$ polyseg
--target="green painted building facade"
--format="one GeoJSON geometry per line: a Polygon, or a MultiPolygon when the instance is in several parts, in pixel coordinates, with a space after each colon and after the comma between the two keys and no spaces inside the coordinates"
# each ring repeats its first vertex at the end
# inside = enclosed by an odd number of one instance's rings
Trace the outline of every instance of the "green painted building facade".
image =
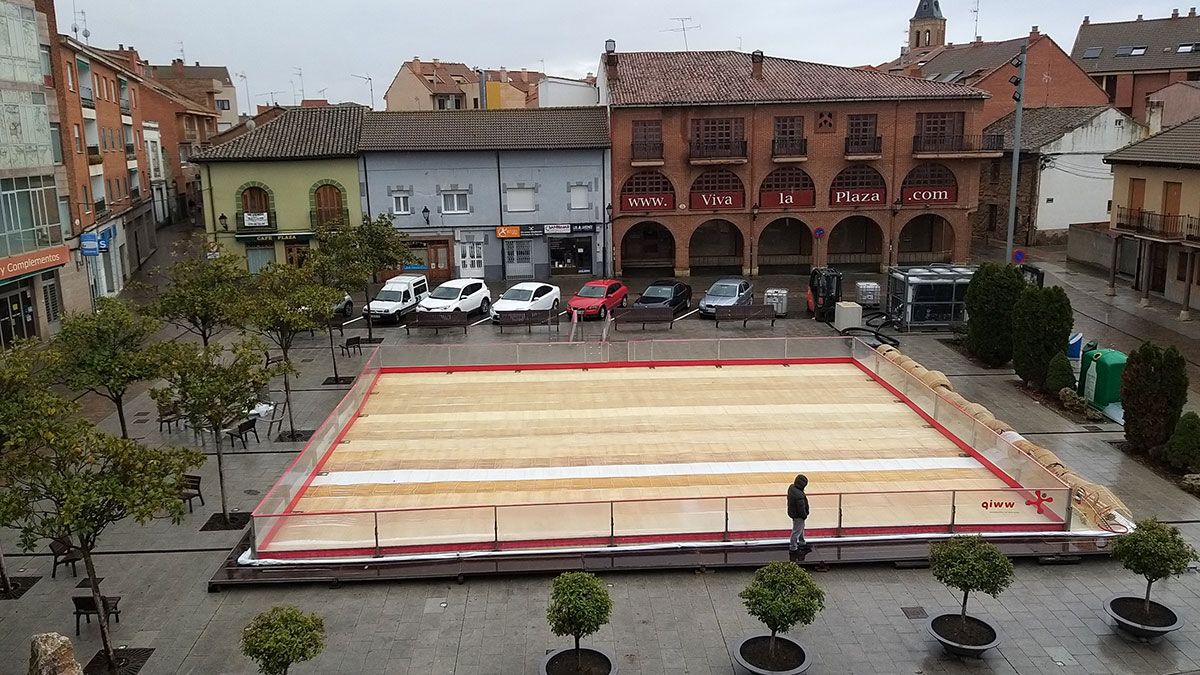
{"type": "Polygon", "coordinates": [[[347,107],[293,109],[191,160],[200,165],[209,245],[216,244],[223,253],[244,258],[251,273],[273,263],[299,264],[312,244],[319,227],[326,224],[358,225],[363,217],[356,155],[363,108],[347,107]]]}

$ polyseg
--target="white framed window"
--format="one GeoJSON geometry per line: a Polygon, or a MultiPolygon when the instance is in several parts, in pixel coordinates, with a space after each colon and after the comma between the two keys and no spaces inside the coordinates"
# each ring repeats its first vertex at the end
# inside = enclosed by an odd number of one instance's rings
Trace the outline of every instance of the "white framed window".
{"type": "Polygon", "coordinates": [[[590,193],[588,185],[574,185],[570,187],[570,209],[575,210],[581,210],[589,208],[589,199],[590,193]]]}
{"type": "Polygon", "coordinates": [[[396,215],[407,215],[411,214],[410,205],[410,196],[407,194],[394,194],[392,197],[392,212],[396,215]]]}
{"type": "Polygon", "coordinates": [[[506,210],[509,212],[531,212],[536,210],[535,197],[535,190],[532,188],[515,188],[511,187],[506,189],[506,199],[507,205],[506,210]]]}
{"type": "Polygon", "coordinates": [[[442,212],[445,214],[460,214],[469,213],[468,193],[464,191],[458,191],[454,192],[442,192],[442,212]]]}

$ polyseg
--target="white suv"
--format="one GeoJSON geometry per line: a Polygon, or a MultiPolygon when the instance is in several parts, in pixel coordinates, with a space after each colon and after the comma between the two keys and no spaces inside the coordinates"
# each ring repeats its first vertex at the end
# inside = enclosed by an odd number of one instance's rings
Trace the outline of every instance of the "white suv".
{"type": "Polygon", "coordinates": [[[446,282],[437,287],[430,295],[418,304],[417,311],[461,311],[471,313],[478,311],[486,314],[491,304],[490,291],[484,283],[477,279],[454,279],[446,282]]]}

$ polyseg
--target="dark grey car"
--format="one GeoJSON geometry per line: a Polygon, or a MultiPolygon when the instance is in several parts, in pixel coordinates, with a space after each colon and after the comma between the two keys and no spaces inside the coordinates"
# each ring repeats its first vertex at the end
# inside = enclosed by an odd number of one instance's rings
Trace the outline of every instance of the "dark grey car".
{"type": "Polygon", "coordinates": [[[721,278],[711,286],[700,301],[699,310],[702,317],[714,317],[716,313],[716,308],[720,306],[749,305],[753,303],[753,287],[748,280],[738,277],[721,278]]]}

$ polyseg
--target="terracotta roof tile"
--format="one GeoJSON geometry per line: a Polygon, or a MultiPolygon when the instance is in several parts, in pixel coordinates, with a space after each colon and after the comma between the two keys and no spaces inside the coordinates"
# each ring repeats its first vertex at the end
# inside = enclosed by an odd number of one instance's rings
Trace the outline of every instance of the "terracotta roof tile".
{"type": "Polygon", "coordinates": [[[532,109],[407,111],[403,112],[368,112],[364,121],[360,148],[364,151],[410,151],[538,149],[588,149],[609,147],[607,112],[600,106],[532,109]]]}
{"type": "Polygon", "coordinates": [[[965,99],[988,98],[987,92],[961,85],[929,81],[873,71],[772,57],[764,57],[762,81],[752,78],[751,54],[733,51],[709,52],[638,52],[618,53],[617,79],[609,78],[608,84],[612,105],[619,106],[693,105],[836,100],[965,99]]]}
{"type": "Polygon", "coordinates": [[[192,162],[247,161],[260,161],[354,157],[357,153],[366,107],[347,105],[315,108],[292,108],[253,130],[212,148],[192,158],[192,162]]]}

